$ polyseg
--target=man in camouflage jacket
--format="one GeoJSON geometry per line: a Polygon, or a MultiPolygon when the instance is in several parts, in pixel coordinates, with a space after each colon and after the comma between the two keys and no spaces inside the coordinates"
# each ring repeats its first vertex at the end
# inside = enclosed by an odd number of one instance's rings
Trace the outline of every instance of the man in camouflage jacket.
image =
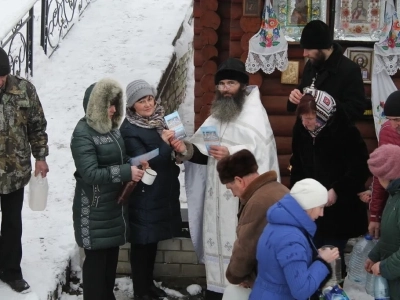
{"type": "Polygon", "coordinates": [[[24,188],[29,182],[32,169],[31,162],[31,152],[36,160],[35,167],[35,175],[41,174],[44,178],[49,170],[45,158],[48,154],[46,127],[47,124],[42,107],[34,86],[26,80],[16,76],[10,75],[10,66],[8,56],[4,50],[0,47],[0,199],[2,216],[0,250],[0,279],[18,292],[25,292],[29,291],[29,286],[23,278],[20,265],[22,254],[21,238],[22,234],[22,220],[21,215],[24,193],[24,188]]]}

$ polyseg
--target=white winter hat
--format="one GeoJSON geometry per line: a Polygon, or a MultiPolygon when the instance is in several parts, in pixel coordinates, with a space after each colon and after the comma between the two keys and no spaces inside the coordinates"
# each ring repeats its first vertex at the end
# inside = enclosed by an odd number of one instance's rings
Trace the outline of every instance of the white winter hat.
{"type": "Polygon", "coordinates": [[[310,209],[321,206],[326,204],[328,200],[328,192],[326,188],[316,180],[309,178],[301,180],[295,183],[290,192],[290,194],[299,204],[304,210],[310,209]]]}

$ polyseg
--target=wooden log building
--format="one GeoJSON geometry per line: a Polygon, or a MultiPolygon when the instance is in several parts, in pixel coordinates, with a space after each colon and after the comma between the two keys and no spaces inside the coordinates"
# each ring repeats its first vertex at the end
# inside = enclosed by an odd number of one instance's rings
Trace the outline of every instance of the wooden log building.
{"type": "MultiPolygon", "coordinates": [[[[243,16],[243,0],[194,0],[194,54],[195,76],[195,100],[194,104],[195,118],[195,130],[199,127],[208,116],[215,89],[214,78],[218,65],[229,57],[239,58],[245,63],[248,53],[248,43],[250,38],[259,31],[261,23],[261,17],[247,17],[243,16]]],[[[256,85],[260,88],[263,104],[267,111],[277,144],[280,169],[283,184],[289,185],[289,174],[288,168],[291,151],[291,134],[295,119],[294,114],[286,112],[286,105],[289,94],[297,85],[280,84],[281,72],[276,70],[271,74],[266,74],[259,70],[256,74],[250,74],[250,84],[256,85]]],[[[356,124],[363,136],[370,152],[377,148],[377,143],[372,115],[356,122],[356,124]]],[[[288,57],[290,61],[299,61],[300,79],[305,63],[302,50],[297,42],[289,42],[288,57]]],[[[348,47],[361,46],[373,48],[373,42],[361,42],[335,41],[342,45],[344,51],[348,47]]],[[[334,1],[328,1],[328,23],[333,29],[334,9],[329,6],[334,6],[334,1]]],[[[371,93],[371,84],[364,84],[368,103],[366,107],[371,107],[370,99],[371,93]]],[[[396,86],[400,87],[400,77],[398,73],[393,76],[396,86]]],[[[264,5],[264,0],[259,4],[264,5]]]]}

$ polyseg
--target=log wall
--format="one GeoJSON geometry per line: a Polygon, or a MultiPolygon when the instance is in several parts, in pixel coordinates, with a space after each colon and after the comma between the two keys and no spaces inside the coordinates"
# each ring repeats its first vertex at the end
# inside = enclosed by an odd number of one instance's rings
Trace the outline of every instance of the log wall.
{"type": "MultiPolygon", "coordinates": [[[[215,87],[213,80],[218,65],[229,57],[235,57],[245,62],[248,54],[248,41],[260,29],[261,18],[253,17],[243,17],[242,12],[242,0],[194,0],[194,46],[195,68],[195,128],[197,129],[209,115],[210,104],[213,100],[215,87]]],[[[259,86],[262,97],[262,102],[267,111],[277,144],[280,169],[283,184],[289,185],[289,173],[287,169],[291,152],[291,133],[295,118],[291,113],[286,112],[286,103],[290,92],[297,86],[280,84],[281,72],[276,70],[271,74],[266,74],[260,71],[254,74],[250,74],[250,84],[259,86]]],[[[377,144],[372,118],[357,122],[357,126],[361,132],[367,144],[369,152],[376,148],[377,144]]],[[[295,60],[299,61],[301,76],[305,63],[303,56],[303,51],[297,43],[291,43],[289,47],[288,54],[289,60],[295,60]]],[[[394,77],[395,84],[400,88],[400,77],[398,73],[394,77]]],[[[371,86],[366,84],[365,89],[368,98],[371,94],[371,86]]],[[[355,43],[350,46],[360,46],[355,43]]],[[[342,44],[344,48],[349,45],[342,44]]]]}

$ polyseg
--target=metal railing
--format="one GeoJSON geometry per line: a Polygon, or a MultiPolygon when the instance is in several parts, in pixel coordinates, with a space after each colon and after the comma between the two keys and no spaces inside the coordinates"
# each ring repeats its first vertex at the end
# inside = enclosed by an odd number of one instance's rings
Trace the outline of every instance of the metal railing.
{"type": "Polygon", "coordinates": [[[0,45],[8,54],[10,62],[12,74],[26,77],[33,76],[33,6],[27,13],[0,42],[0,45]]]}
{"type": "MultiPolygon", "coordinates": [[[[59,46],[62,40],[68,33],[88,6],[93,0],[41,0],[41,30],[40,43],[46,55],[50,57],[59,46]]],[[[15,24],[11,31],[3,37],[0,37],[0,46],[5,50],[9,57],[11,68],[11,73],[15,75],[26,77],[33,76],[33,50],[34,38],[33,34],[34,22],[34,5],[26,13],[24,17],[15,24]]]]}
{"type": "Polygon", "coordinates": [[[56,51],[60,44],[62,39],[67,35],[79,17],[91,2],[93,0],[42,0],[41,29],[41,45],[46,55],[50,56],[56,51]]]}

